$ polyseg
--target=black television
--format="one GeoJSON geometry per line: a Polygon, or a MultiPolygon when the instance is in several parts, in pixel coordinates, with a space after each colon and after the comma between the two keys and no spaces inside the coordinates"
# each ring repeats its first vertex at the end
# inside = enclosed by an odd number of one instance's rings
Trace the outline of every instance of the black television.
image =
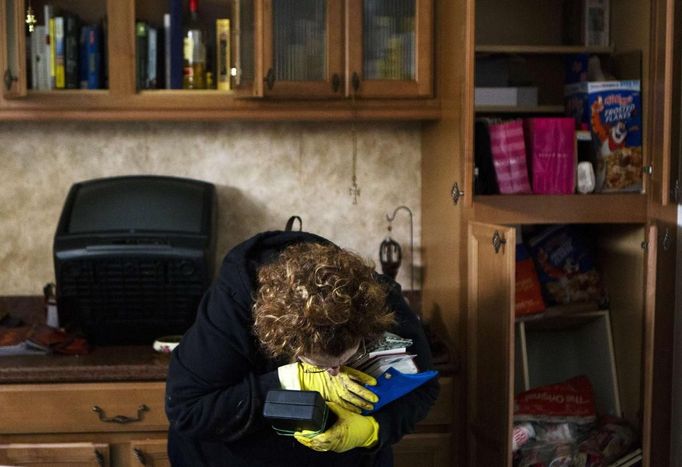
{"type": "Polygon", "coordinates": [[[215,253],[217,204],[215,185],[203,181],[176,177],[143,175],[102,178],[75,183],[67,195],[55,235],[53,249],[58,307],[62,324],[82,333],[95,345],[151,344],[156,337],[183,333],[194,321],[198,304],[212,279],[215,253]]]}

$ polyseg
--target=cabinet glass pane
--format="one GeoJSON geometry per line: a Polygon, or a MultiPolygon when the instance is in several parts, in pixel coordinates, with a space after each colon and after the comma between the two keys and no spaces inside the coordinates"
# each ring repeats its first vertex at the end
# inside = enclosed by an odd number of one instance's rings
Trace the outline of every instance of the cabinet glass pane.
{"type": "Polygon", "coordinates": [[[135,51],[136,85],[139,90],[170,89],[212,89],[229,90],[233,84],[238,85],[237,78],[249,79],[248,73],[243,72],[231,77],[232,67],[241,62],[252,70],[253,30],[253,0],[195,0],[196,10],[193,15],[187,0],[136,0],[135,5],[135,51]],[[251,35],[247,39],[239,37],[240,25],[251,35]],[[243,47],[251,47],[250,52],[242,53],[243,47]]]}
{"type": "Polygon", "coordinates": [[[254,15],[253,0],[237,0],[236,4],[238,7],[235,13],[236,19],[235,27],[233,31],[233,37],[235,53],[235,65],[237,73],[235,77],[235,85],[239,85],[245,82],[252,82],[255,76],[254,53],[254,15]]]}
{"type": "Polygon", "coordinates": [[[316,81],[325,79],[326,61],[326,0],[274,0],[273,5],[273,29],[274,71],[276,80],[293,81],[316,81]]]}
{"type": "Polygon", "coordinates": [[[416,38],[415,22],[416,16],[416,0],[365,0],[363,7],[363,67],[365,79],[392,80],[415,80],[416,56],[415,52],[416,38]]]}
{"type": "Polygon", "coordinates": [[[33,0],[32,4],[37,20],[35,30],[27,40],[26,47],[29,64],[30,76],[28,80],[29,88],[36,90],[103,89],[108,87],[106,47],[107,37],[106,0],[87,1],[61,0],[33,0]]]}
{"type": "Polygon", "coordinates": [[[7,51],[7,66],[12,76],[18,76],[18,70],[17,68],[18,60],[16,52],[16,47],[12,47],[14,42],[10,39],[17,37],[20,32],[16,31],[15,22],[16,15],[15,14],[17,6],[15,0],[6,0],[6,7],[5,26],[8,40],[6,41],[4,46],[7,51]]]}

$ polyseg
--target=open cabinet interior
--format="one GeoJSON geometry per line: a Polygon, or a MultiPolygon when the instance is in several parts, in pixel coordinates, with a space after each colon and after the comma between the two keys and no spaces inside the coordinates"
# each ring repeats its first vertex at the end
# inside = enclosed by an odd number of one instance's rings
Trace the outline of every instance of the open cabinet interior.
{"type": "MultiPolygon", "coordinates": [[[[555,282],[544,284],[548,268],[541,259],[543,249],[535,249],[531,256],[535,264],[546,305],[557,294],[548,285],[569,289],[584,287],[584,279],[578,279],[589,271],[582,266],[593,265],[608,299],[600,303],[593,301],[555,304],[538,313],[516,316],[514,328],[514,398],[527,391],[558,384],[585,375],[591,383],[597,418],[596,427],[600,426],[605,415],[625,419],[632,429],[633,436],[639,438],[642,424],[644,372],[643,363],[643,343],[645,320],[644,292],[646,259],[644,226],[628,224],[607,225],[570,225],[571,241],[555,244],[556,250],[546,250],[553,257],[565,257],[563,276],[555,282]],[[584,254],[582,261],[571,261],[584,254]]],[[[526,244],[530,235],[545,232],[553,226],[522,226],[520,235],[526,244]]],[[[553,393],[554,403],[566,395],[546,389],[534,397],[539,400],[553,393]]],[[[520,416],[515,412],[515,426],[524,420],[523,405],[520,416]]],[[[641,440],[637,439],[629,447],[629,453],[641,446],[641,440]]],[[[565,415],[566,422],[576,422],[572,418],[580,418],[575,415],[565,415]]],[[[559,422],[554,413],[550,426],[559,422]]],[[[515,410],[519,410],[519,402],[516,398],[515,410]]],[[[545,415],[539,411],[537,415],[540,419],[545,415]]]]}
{"type": "Polygon", "coordinates": [[[642,447],[649,425],[644,391],[651,378],[651,368],[644,363],[644,340],[650,326],[645,316],[645,273],[650,267],[651,248],[645,248],[648,231],[643,224],[552,224],[496,225],[474,221],[469,223],[468,248],[468,285],[469,441],[470,465],[523,465],[542,453],[542,461],[549,463],[564,450],[575,459],[593,446],[596,439],[609,439],[607,444],[620,443],[619,449],[601,453],[610,463],[642,447]],[[552,440],[545,435],[555,429],[572,435],[552,440]],[[534,271],[533,287],[528,287],[528,262],[534,271]],[[522,434],[529,426],[540,431],[522,434]],[[530,309],[529,296],[539,305],[530,309]]]}

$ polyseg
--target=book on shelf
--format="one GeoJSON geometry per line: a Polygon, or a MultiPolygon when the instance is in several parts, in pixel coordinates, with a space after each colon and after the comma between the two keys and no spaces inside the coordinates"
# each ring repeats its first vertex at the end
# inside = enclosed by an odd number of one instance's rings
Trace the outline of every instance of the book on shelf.
{"type": "Polygon", "coordinates": [[[136,36],[136,86],[138,90],[146,88],[148,53],[148,37],[149,27],[147,23],[142,21],[138,21],[135,26],[136,36]]]}
{"type": "Polygon", "coordinates": [[[170,76],[166,87],[170,89],[183,89],[183,24],[182,20],[183,4],[182,0],[169,0],[169,18],[166,35],[168,38],[165,57],[170,76]]]}
{"type": "Polygon", "coordinates": [[[231,90],[231,85],[230,50],[231,46],[230,35],[230,19],[216,19],[216,81],[218,90],[231,90]]]}
{"type": "Polygon", "coordinates": [[[158,29],[150,25],[148,28],[147,69],[145,87],[147,89],[153,89],[157,88],[158,84],[157,70],[158,64],[158,29]]]}
{"type": "Polygon", "coordinates": [[[102,71],[101,64],[102,60],[101,47],[101,33],[99,25],[87,25],[82,27],[80,46],[81,68],[79,73],[80,77],[80,87],[83,89],[99,89],[101,86],[101,75],[102,71]]]}
{"type": "Polygon", "coordinates": [[[54,22],[54,51],[55,73],[55,89],[64,89],[66,80],[65,75],[65,41],[64,16],[55,16],[53,20],[54,22]]]}
{"type": "Polygon", "coordinates": [[[47,59],[45,53],[46,28],[42,25],[37,25],[30,36],[30,48],[31,70],[31,88],[35,90],[45,90],[49,89],[49,79],[48,70],[45,65],[47,59]]]}
{"type": "Polygon", "coordinates": [[[71,14],[64,14],[64,56],[65,78],[65,88],[70,89],[77,89],[79,86],[79,75],[78,71],[79,63],[79,34],[80,22],[78,16],[71,14]]]}
{"type": "Polygon", "coordinates": [[[44,15],[45,38],[44,45],[44,55],[46,59],[43,65],[45,74],[47,79],[47,87],[44,89],[54,89],[54,79],[55,75],[54,60],[54,53],[53,49],[54,41],[52,40],[54,33],[54,6],[50,4],[46,4],[43,9],[44,15]]]}

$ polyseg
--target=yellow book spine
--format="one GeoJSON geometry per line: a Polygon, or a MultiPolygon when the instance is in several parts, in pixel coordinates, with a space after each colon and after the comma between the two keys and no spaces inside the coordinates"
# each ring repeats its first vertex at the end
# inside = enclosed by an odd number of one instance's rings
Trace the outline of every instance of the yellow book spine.
{"type": "Polygon", "coordinates": [[[230,19],[216,19],[216,81],[218,90],[231,90],[231,77],[230,54],[231,43],[230,38],[230,19]]]}
{"type": "Polygon", "coordinates": [[[49,61],[50,85],[51,90],[55,88],[55,72],[56,68],[55,64],[56,58],[55,23],[54,18],[50,18],[48,22],[49,32],[49,39],[50,41],[49,46],[50,50],[49,61]]]}
{"type": "Polygon", "coordinates": [[[65,89],[65,50],[64,17],[54,17],[55,29],[55,34],[54,38],[55,48],[55,87],[58,89],[65,89]]]}

